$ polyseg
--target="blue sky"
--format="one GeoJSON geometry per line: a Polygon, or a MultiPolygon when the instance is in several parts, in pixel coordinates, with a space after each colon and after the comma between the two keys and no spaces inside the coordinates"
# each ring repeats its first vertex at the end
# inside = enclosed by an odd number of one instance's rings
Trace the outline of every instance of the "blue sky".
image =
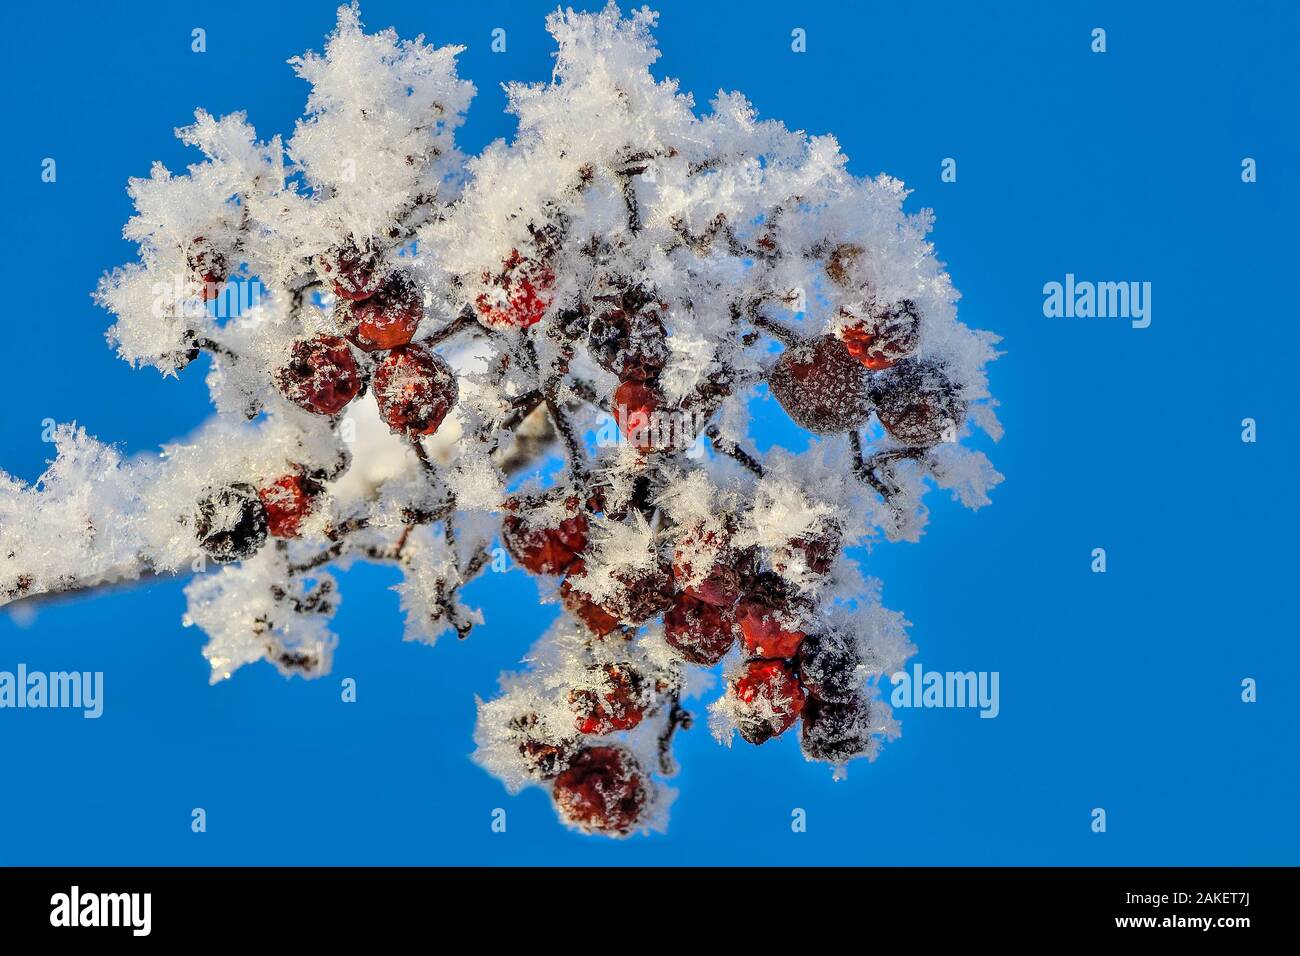
{"type": "MultiPolygon", "coordinates": [[[[1296,305],[1281,286],[1294,275],[1295,68],[1286,49],[1300,24],[1290,4],[1186,5],[1173,15],[1131,4],[781,4],[713,5],[662,2],[660,69],[705,103],[719,87],[744,91],[764,116],[839,138],[855,173],[898,175],[938,217],[934,240],[963,296],[961,318],[1003,335],[1006,354],[990,371],[1008,436],[988,452],[1007,479],[988,508],[974,514],[936,495],[926,537],[863,555],[889,606],[906,613],[925,668],[999,672],[1001,714],[990,721],[964,710],[902,711],[904,736],[840,782],[800,757],[793,734],[762,747],[719,748],[702,724],[679,737],[680,789],[669,834],[611,843],[566,832],[539,789],[514,798],[469,760],[475,694],[487,696],[554,614],[522,573],[485,576],[469,593],[491,613],[467,643],[403,645],[392,570],[362,567],[345,575],[334,675],[317,682],[287,681],[263,665],[209,688],[200,632],[181,627],[182,583],[170,581],[81,602],[48,606],[23,627],[0,611],[0,667],[105,672],[105,716],[92,722],[62,711],[0,711],[0,864],[117,863],[1298,864],[1300,857],[1296,631],[1293,604],[1297,510],[1296,305]],[[1152,283],[1152,325],[1043,316],[1043,284],[1065,278],[1152,283]],[[340,702],[341,678],[357,679],[358,702],[340,702]],[[1107,29],[1107,53],[1090,53],[1092,28],[1107,29]],[[208,832],[190,832],[191,808],[207,810],[208,832]],[[1091,550],[1106,548],[1108,572],[1090,573],[1091,550]],[[1242,158],[1257,159],[1258,183],[1241,182],[1242,158]],[[957,182],[940,182],[943,158],[957,159],[957,182]],[[1258,421],[1258,442],[1240,441],[1244,417],[1258,421]],[[1258,681],[1258,702],[1241,702],[1242,679],[1258,681]],[[793,28],[807,31],[807,53],[790,52],[793,28]],[[791,832],[793,808],[807,811],[807,833],[791,832]],[[1095,807],[1106,808],[1107,833],[1090,830],[1095,807]],[[489,827],[496,807],[508,812],[505,834],[489,827]]],[[[135,453],[189,430],[209,412],[200,366],[175,381],[129,370],[103,343],[108,319],[88,298],[101,271],[133,257],[119,233],[130,211],[124,184],[158,159],[177,169],[194,159],[170,135],[199,105],[217,114],[244,108],[262,135],[290,131],[307,91],[283,61],[319,43],[334,21],[332,3],[32,7],[13,13],[2,66],[10,137],[0,157],[10,189],[0,274],[12,298],[3,316],[9,388],[0,423],[0,467],[30,481],[43,469],[42,419],[71,420],[135,453]],[[42,158],[58,159],[58,183],[40,182],[42,158]],[[207,30],[207,53],[190,52],[193,27],[207,30]]],[[[366,2],[365,23],[468,46],[460,69],[480,90],[460,142],[470,151],[511,130],[499,83],[549,76],[546,4],[366,2]],[[490,52],[492,28],[507,29],[507,52],[490,52]]],[[[758,428],[759,444],[799,448],[806,439],[772,406],[758,428]]]]}

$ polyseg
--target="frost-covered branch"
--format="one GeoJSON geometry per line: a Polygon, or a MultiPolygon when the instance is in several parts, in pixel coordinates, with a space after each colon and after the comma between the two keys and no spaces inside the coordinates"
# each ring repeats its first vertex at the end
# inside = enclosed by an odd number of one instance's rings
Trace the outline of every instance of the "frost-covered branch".
{"type": "Polygon", "coordinates": [[[58,429],[50,468],[31,486],[0,473],[0,604],[151,575],[188,574],[186,623],[204,630],[214,681],[258,660],[303,678],[328,673],[336,637],[330,623],[341,596],[333,572],[367,560],[395,566],[407,639],[431,643],[446,632],[463,638],[490,615],[465,604],[467,585],[491,566],[497,541],[559,612],[526,661],[479,710],[476,759],[509,786],[544,785],[567,824],[618,837],[665,825],[674,734],[693,726],[685,704],[722,681],[707,722],[719,741],[757,744],[796,731],[805,756],[836,767],[875,753],[898,730],[878,685],[913,653],[902,617],[881,605],[879,582],[862,577],[856,548],[920,537],[934,486],[977,508],[1002,476],[965,441],[976,428],[1000,437],[985,371],[997,339],[958,322],[955,291],[929,243],[930,212],[906,213],[901,182],[852,176],[837,143],[760,118],[740,93],[719,94],[703,112],[669,80],[656,79],[655,13],[552,13],[546,23],[559,49],[550,82],[507,87],[518,134],[466,158],[454,141],[475,89],[457,76],[458,48],[363,31],[357,7],[344,7],[323,50],[290,61],[309,88],[305,115],[288,137],[259,138],[243,113],[217,118],[200,111],[179,136],[202,157],[180,174],[159,166],[128,186],[137,211],[125,228],[139,259],[105,276],[96,297],[116,318],[109,336],[122,359],[178,376],[205,352],[214,418],[157,454],[128,458],[71,425],[58,429]],[[809,435],[804,449],[763,448],[750,429],[754,416],[785,415],[809,435]]]}

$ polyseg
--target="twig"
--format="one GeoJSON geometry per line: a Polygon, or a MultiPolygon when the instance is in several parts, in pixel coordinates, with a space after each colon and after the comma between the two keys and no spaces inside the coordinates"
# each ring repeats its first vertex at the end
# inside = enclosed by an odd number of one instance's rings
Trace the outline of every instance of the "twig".
{"type": "Polygon", "coordinates": [[[750,321],[754,326],[767,332],[788,347],[793,347],[803,343],[803,337],[796,331],[775,320],[763,315],[755,308],[750,311],[750,321]]]}
{"type": "Polygon", "coordinates": [[[706,428],[704,433],[711,441],[716,449],[723,454],[735,460],[759,478],[764,477],[764,470],[756,458],[736,444],[724,441],[716,424],[711,424],[706,428]]]}
{"type": "Polygon", "coordinates": [[[585,449],[557,400],[553,398],[546,398],[545,402],[548,412],[565,448],[567,460],[576,482],[580,485],[585,484],[588,476],[588,467],[585,449]]]}
{"type": "Polygon", "coordinates": [[[681,706],[679,692],[674,691],[670,696],[670,708],[665,726],[658,739],[658,758],[660,773],[665,776],[673,776],[677,771],[677,766],[671,751],[672,739],[677,729],[689,730],[693,723],[693,715],[681,706]]]}
{"type": "Polygon", "coordinates": [[[435,332],[426,339],[424,344],[431,348],[449,339],[464,329],[472,327],[484,328],[467,308],[456,318],[447,325],[435,332]]]}

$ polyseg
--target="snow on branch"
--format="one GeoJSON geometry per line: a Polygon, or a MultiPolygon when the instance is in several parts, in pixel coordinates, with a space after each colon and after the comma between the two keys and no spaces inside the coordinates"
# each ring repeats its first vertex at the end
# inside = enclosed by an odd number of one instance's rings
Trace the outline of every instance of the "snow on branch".
{"type": "Polygon", "coordinates": [[[756,744],[797,731],[805,755],[838,769],[898,734],[878,685],[913,653],[903,618],[881,606],[879,582],[862,577],[854,549],[921,536],[931,486],[979,508],[1001,477],[969,440],[977,429],[1001,436],[985,371],[998,339],[958,322],[955,292],[928,239],[932,214],[905,212],[906,189],[896,179],[853,176],[834,136],[812,136],[761,117],[740,93],[721,93],[703,110],[671,80],[656,78],[655,13],[596,12],[555,11],[545,22],[559,49],[550,81],[507,87],[519,133],[466,158],[454,141],[475,89],[456,75],[459,48],[364,31],[356,5],[343,7],[323,50],[289,61],[309,87],[305,114],[288,139],[260,140],[243,113],[219,118],[201,112],[177,135],[202,156],[182,174],[158,166],[129,186],[137,211],[125,228],[139,259],[106,275],[96,297],[116,318],[109,337],[122,359],[175,376],[206,352],[214,418],[158,454],[128,458],[73,426],[59,428],[49,469],[33,486],[0,474],[0,604],[151,575],[191,574],[185,623],[204,630],[214,681],[256,660],[307,678],[327,673],[336,639],[329,622],[341,598],[332,570],[369,560],[396,566],[407,640],[467,637],[494,612],[467,604],[476,576],[511,561],[538,577],[539,600],[560,605],[555,621],[493,700],[480,702],[476,759],[510,787],[547,786],[563,820],[584,832],[621,836],[666,825],[674,735],[699,723],[690,709],[721,669],[722,693],[706,710],[718,739],[756,744]],[[805,449],[760,451],[751,416],[786,415],[810,435],[805,449]]]}

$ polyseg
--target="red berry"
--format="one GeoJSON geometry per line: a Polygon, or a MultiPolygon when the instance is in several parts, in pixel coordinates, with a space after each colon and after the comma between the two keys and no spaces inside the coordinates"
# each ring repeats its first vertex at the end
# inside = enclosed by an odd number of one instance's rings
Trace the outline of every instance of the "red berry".
{"type": "Polygon", "coordinates": [[[914,352],[919,341],[920,317],[915,305],[911,300],[903,300],[892,308],[874,311],[870,318],[841,330],[838,334],[851,355],[872,371],[882,370],[914,352]]]}
{"type": "Polygon", "coordinates": [[[313,510],[317,497],[324,490],[319,483],[301,473],[292,473],[281,477],[259,490],[258,494],[266,509],[268,529],[272,536],[280,538],[293,538],[298,535],[301,522],[313,510]]]}
{"type": "Polygon", "coordinates": [[[329,251],[318,259],[318,268],[330,282],[334,294],[341,299],[358,301],[368,298],[376,292],[382,278],[380,271],[382,260],[380,253],[368,243],[362,248],[353,237],[349,236],[341,245],[329,251]]]}
{"type": "Polygon", "coordinates": [[[569,705],[575,716],[575,726],[580,733],[597,736],[630,729],[640,723],[651,701],[649,690],[643,677],[628,665],[608,664],[593,666],[589,670],[594,686],[574,689],[569,695],[569,705]]]}
{"type": "Polygon", "coordinates": [[[542,318],[550,302],[550,297],[555,281],[555,275],[544,262],[523,256],[515,249],[505,261],[502,271],[495,276],[485,273],[482,280],[491,287],[476,298],[475,304],[480,315],[488,325],[525,328],[534,324],[542,318]]]}
{"type": "Polygon", "coordinates": [[[840,433],[860,428],[869,419],[871,404],[868,393],[869,373],[835,336],[826,336],[816,341],[789,347],[782,354],[769,375],[769,385],[773,394],[794,421],[807,430],[820,434],[840,433]]]}
{"type": "Polygon", "coordinates": [[[620,624],[631,626],[639,625],[662,613],[672,604],[673,592],[671,572],[667,565],[657,562],[648,568],[616,570],[611,577],[616,586],[611,595],[605,597],[597,604],[590,599],[586,592],[574,587],[571,582],[582,578],[587,574],[584,562],[578,560],[572,565],[560,589],[562,603],[578,616],[599,635],[607,634],[620,624]]]}
{"type": "Polygon", "coordinates": [[[225,255],[211,247],[207,240],[202,235],[194,237],[186,257],[192,280],[201,285],[201,295],[204,301],[208,301],[216,297],[228,277],[228,264],[225,255]]]}
{"type": "Polygon", "coordinates": [[[840,550],[841,534],[837,524],[827,521],[820,529],[791,540],[784,548],[774,549],[772,556],[772,566],[779,574],[788,575],[791,570],[803,568],[817,575],[823,575],[829,572],[840,550]]]}
{"type": "Polygon", "coordinates": [[[795,723],[804,707],[805,695],[789,665],[781,660],[755,660],[747,663],[741,675],[730,682],[727,693],[742,737],[752,744],[761,744],[785,731],[795,723]]]}
{"type": "Polygon", "coordinates": [[[625,438],[642,454],[687,449],[695,438],[688,426],[688,417],[682,412],[661,408],[661,396],[652,384],[635,380],[628,380],[621,383],[613,395],[614,416],[625,438]]]}
{"type": "Polygon", "coordinates": [[[579,558],[572,563],[565,578],[562,582],[559,591],[562,605],[592,631],[597,637],[604,637],[620,626],[620,619],[590,599],[586,593],[573,587],[570,579],[581,578],[585,573],[585,563],[579,558]]]}
{"type": "Polygon", "coordinates": [[[518,563],[534,574],[563,574],[587,546],[588,521],[580,506],[580,498],[564,489],[556,489],[544,495],[509,499],[502,505],[508,513],[503,522],[501,536],[505,548],[518,563]],[[557,505],[563,513],[556,516],[557,505]]]}
{"type": "Polygon", "coordinates": [[[683,592],[676,596],[673,607],[664,615],[664,639],[685,661],[702,666],[710,666],[719,662],[735,642],[739,630],[733,610],[729,607],[720,607],[683,592]]]}
{"type": "Polygon", "coordinates": [[[374,374],[374,391],[380,414],[393,432],[412,436],[434,434],[458,399],[458,384],[451,367],[438,354],[413,345],[391,350],[379,364],[374,374]]]}
{"type": "Polygon", "coordinates": [[[873,376],[871,383],[871,393],[881,425],[895,438],[908,446],[928,447],[942,442],[954,432],[964,417],[965,405],[957,396],[955,386],[937,362],[905,358],[892,367],[873,376]]]}
{"type": "Polygon", "coordinates": [[[580,752],[571,765],[556,778],[553,789],[553,798],[561,815],[570,822],[589,832],[626,835],[639,821],[649,799],[640,769],[629,751],[620,747],[591,747],[580,752]]]}
{"type": "Polygon", "coordinates": [[[359,392],[362,386],[362,375],[346,342],[338,337],[321,334],[310,339],[294,341],[289,362],[275,373],[275,384],[286,399],[304,410],[318,414],[332,415],[342,410],[359,392]]]}
{"type": "Polygon", "coordinates": [[[767,658],[791,658],[796,654],[806,635],[803,624],[806,608],[782,579],[771,571],[760,574],[755,584],[737,605],[736,613],[742,636],[742,643],[748,655],[767,658]]]}
{"type": "Polygon", "coordinates": [[[752,576],[756,555],[753,549],[738,551],[730,545],[731,532],[726,528],[707,528],[701,523],[681,533],[677,539],[674,550],[673,573],[679,587],[698,599],[720,607],[729,607],[735,604],[741,595],[748,577],[752,576]]]}
{"type": "Polygon", "coordinates": [[[409,344],[416,331],[424,313],[423,299],[415,283],[406,272],[393,272],[373,295],[365,300],[341,306],[339,312],[340,321],[347,330],[347,339],[365,352],[391,349],[409,344]]]}

